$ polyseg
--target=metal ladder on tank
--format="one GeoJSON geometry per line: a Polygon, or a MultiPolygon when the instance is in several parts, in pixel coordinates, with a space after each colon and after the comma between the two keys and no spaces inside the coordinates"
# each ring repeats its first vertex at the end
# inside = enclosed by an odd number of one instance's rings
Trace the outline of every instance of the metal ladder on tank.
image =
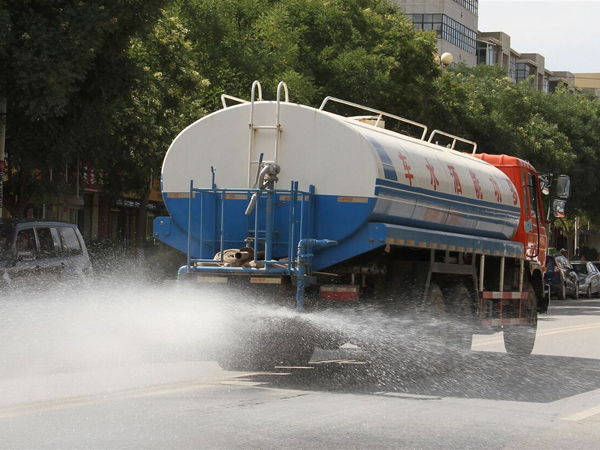
{"type": "MultiPolygon", "coordinates": [[[[281,138],[282,127],[280,120],[280,109],[282,90],[284,94],[284,101],[289,104],[289,93],[287,85],[284,81],[279,82],[277,89],[275,121],[275,125],[258,125],[254,124],[255,102],[263,100],[261,83],[257,80],[253,82],[251,93],[251,100],[249,130],[248,170],[248,179],[247,184],[248,188],[256,187],[258,176],[263,164],[273,163],[278,165],[278,156],[281,138]],[[273,158],[272,160],[263,160],[263,152],[256,161],[251,158],[255,154],[256,146],[256,133],[261,130],[272,130],[276,131],[273,158]],[[253,185],[252,183],[253,174],[257,174],[253,185]]],[[[240,103],[248,103],[247,101],[230,95],[223,94],[221,97],[223,107],[227,108],[227,99],[233,100],[240,103]]]]}
{"type": "MultiPolygon", "coordinates": [[[[287,85],[284,81],[279,82],[277,89],[275,119],[275,125],[255,125],[255,102],[259,101],[263,101],[262,87],[259,81],[255,80],[252,86],[250,104],[249,138],[248,151],[248,174],[247,183],[248,189],[258,189],[259,174],[264,167],[270,164],[278,164],[278,159],[282,128],[280,118],[282,95],[283,91],[285,103],[289,103],[289,93],[287,85]],[[264,160],[264,153],[259,154],[258,159],[253,159],[253,155],[256,155],[256,133],[263,130],[268,131],[275,131],[275,140],[272,160],[264,160]]],[[[267,212],[266,225],[266,230],[258,230],[258,209],[255,213],[255,219],[252,224],[249,214],[247,228],[249,237],[253,236],[255,253],[257,255],[261,240],[265,250],[266,260],[270,260],[271,250],[273,243],[271,227],[271,218],[269,212],[267,212]],[[259,237],[262,234],[264,238],[259,237]]],[[[233,100],[239,103],[248,103],[248,101],[224,94],[220,98],[225,109],[227,106],[227,99],[233,100]]],[[[273,203],[273,190],[269,194],[269,202],[273,203]]],[[[298,191],[297,184],[295,190],[298,191]]],[[[267,208],[272,210],[271,206],[267,208]]]]}

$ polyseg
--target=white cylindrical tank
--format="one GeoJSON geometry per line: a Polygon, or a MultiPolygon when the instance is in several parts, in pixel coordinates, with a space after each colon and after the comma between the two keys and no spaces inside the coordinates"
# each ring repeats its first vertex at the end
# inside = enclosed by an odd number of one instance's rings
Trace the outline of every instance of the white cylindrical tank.
{"type": "Polygon", "coordinates": [[[213,182],[220,188],[249,188],[254,184],[261,153],[264,161],[273,161],[281,167],[277,187],[287,189],[293,181],[297,181],[301,190],[308,190],[309,184],[315,187],[314,237],[341,241],[354,233],[368,222],[376,221],[441,231],[509,240],[514,234],[520,218],[520,204],[515,186],[505,174],[490,164],[468,155],[321,110],[290,103],[280,104],[280,133],[273,128],[260,128],[251,132],[249,127],[252,108],[254,126],[275,127],[276,121],[276,102],[258,102],[241,104],[223,109],[203,118],[186,128],[173,142],[165,157],[162,174],[162,187],[165,203],[174,221],[183,229],[187,228],[190,179],[195,187],[210,188],[213,182]]]}

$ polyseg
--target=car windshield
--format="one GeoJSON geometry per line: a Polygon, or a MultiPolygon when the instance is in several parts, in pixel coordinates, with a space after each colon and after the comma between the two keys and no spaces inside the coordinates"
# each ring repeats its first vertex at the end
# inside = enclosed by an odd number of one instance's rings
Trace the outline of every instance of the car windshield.
{"type": "Polygon", "coordinates": [[[573,263],[572,266],[575,271],[579,274],[588,274],[587,264],[579,264],[573,263]]]}

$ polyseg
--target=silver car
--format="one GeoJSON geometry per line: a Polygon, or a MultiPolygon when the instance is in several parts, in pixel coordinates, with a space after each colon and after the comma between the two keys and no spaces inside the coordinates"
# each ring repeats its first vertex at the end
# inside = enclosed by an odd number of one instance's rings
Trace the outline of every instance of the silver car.
{"type": "Polygon", "coordinates": [[[579,287],[580,293],[584,294],[586,298],[590,298],[593,296],[600,296],[600,272],[596,266],[592,262],[582,261],[572,261],[570,262],[578,277],[579,287]]]}
{"type": "Polygon", "coordinates": [[[86,276],[92,270],[88,252],[80,232],[75,224],[55,221],[2,219],[0,223],[0,285],[17,287],[21,285],[39,281],[61,280],[65,278],[86,276]]]}

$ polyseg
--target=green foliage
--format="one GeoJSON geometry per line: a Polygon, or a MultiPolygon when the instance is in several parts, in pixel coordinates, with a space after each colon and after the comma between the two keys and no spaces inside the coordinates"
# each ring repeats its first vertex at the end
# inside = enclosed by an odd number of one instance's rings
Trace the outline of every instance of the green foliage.
{"type": "Polygon", "coordinates": [[[150,177],[159,173],[161,161],[171,141],[185,126],[217,108],[221,92],[247,99],[253,80],[261,80],[265,99],[274,98],[277,83],[287,81],[292,101],[316,106],[329,94],[415,120],[478,142],[480,152],[511,154],[530,161],[540,172],[571,175],[573,182],[569,210],[587,214],[590,220],[600,220],[600,203],[595,201],[600,189],[600,149],[600,101],[595,97],[563,90],[550,95],[535,91],[528,82],[513,83],[500,68],[485,66],[442,71],[435,62],[435,33],[416,31],[398,8],[386,0],[139,0],[0,0],[0,96],[8,99],[7,144],[10,168],[4,201],[14,215],[20,215],[26,202],[62,195],[67,187],[56,181],[73,172],[77,161],[86,161],[103,170],[105,194],[116,196],[124,191],[147,195],[150,177]]]}
{"type": "MultiPolygon", "coordinates": [[[[431,80],[440,73],[434,62],[435,38],[434,34],[415,31],[411,23],[390,2],[375,0],[333,0],[326,2],[314,0],[190,0],[182,2],[182,16],[191,32],[202,73],[209,79],[213,90],[246,98],[253,80],[260,79],[266,95],[273,95],[278,82],[284,79],[288,84],[293,101],[317,106],[325,95],[332,95],[386,110],[412,116],[420,114],[421,100],[428,96],[431,80]]],[[[210,110],[216,107],[215,103],[207,105],[210,110]]]]}
{"type": "Polygon", "coordinates": [[[575,159],[575,164],[569,167],[564,167],[563,173],[570,175],[572,182],[571,197],[569,201],[569,209],[579,215],[586,214],[596,222],[600,222],[600,204],[596,201],[600,191],[600,181],[597,175],[600,169],[600,99],[590,94],[573,93],[564,89],[560,89],[552,95],[547,95],[540,98],[539,113],[545,120],[553,124],[559,132],[566,136],[571,147],[571,157],[575,159]]]}
{"type": "Polygon", "coordinates": [[[187,30],[172,10],[163,12],[153,28],[147,35],[131,38],[128,54],[136,75],[128,92],[121,98],[119,110],[113,116],[112,125],[117,144],[114,148],[97,155],[95,162],[97,167],[105,168],[105,174],[119,174],[105,188],[115,196],[124,191],[137,193],[141,195],[147,193],[151,177],[160,173],[161,164],[168,147],[177,134],[192,121],[206,114],[201,105],[200,96],[209,83],[201,77],[191,56],[191,45],[187,38],[187,30]]]}
{"type": "Polygon", "coordinates": [[[554,123],[543,116],[540,106],[547,95],[534,90],[527,82],[513,83],[499,67],[482,65],[471,68],[462,65],[456,70],[447,71],[437,82],[438,92],[433,103],[433,112],[431,116],[435,121],[435,125],[479,143],[479,152],[514,155],[529,161],[542,173],[563,173],[573,166],[575,159],[568,136],[554,123]]]}
{"type": "Polygon", "coordinates": [[[0,96],[7,99],[7,130],[6,147],[9,165],[9,181],[5,186],[5,204],[13,215],[21,216],[28,201],[41,201],[41,192],[59,195],[63,187],[59,183],[49,182],[51,171],[55,180],[65,180],[65,168],[71,165],[70,173],[76,173],[76,162],[91,159],[91,154],[102,152],[113,143],[110,132],[110,123],[114,110],[115,100],[128,90],[132,66],[128,61],[126,53],[130,36],[144,31],[153,21],[163,0],[114,0],[107,2],[100,0],[83,1],[73,0],[3,0],[0,16],[2,43],[0,47],[0,96]]]}

